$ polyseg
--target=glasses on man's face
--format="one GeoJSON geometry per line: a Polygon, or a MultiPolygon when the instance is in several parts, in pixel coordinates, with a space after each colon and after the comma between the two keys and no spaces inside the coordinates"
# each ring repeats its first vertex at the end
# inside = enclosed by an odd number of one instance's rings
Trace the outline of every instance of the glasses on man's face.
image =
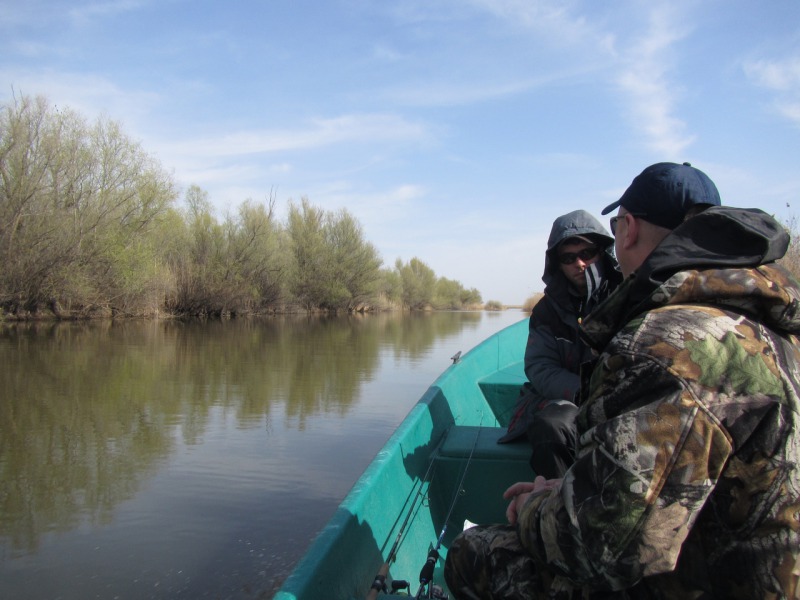
{"type": "Polygon", "coordinates": [[[610,229],[613,236],[615,236],[616,232],[617,224],[619,220],[624,219],[625,216],[630,214],[632,216],[637,217],[645,217],[640,213],[633,213],[627,212],[610,218],[610,229]]]}
{"type": "Polygon", "coordinates": [[[561,264],[568,265],[573,264],[578,259],[586,262],[593,259],[598,255],[599,251],[598,247],[587,247],[576,253],[570,252],[566,252],[558,256],[558,259],[561,264]]]}

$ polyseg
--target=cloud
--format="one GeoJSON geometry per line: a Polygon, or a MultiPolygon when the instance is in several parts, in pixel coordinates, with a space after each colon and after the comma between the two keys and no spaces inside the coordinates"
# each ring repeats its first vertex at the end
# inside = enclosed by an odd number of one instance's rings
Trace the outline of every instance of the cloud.
{"type": "Polygon", "coordinates": [[[800,56],[795,56],[780,60],[758,60],[748,61],[743,64],[744,73],[753,85],[777,94],[773,101],[773,106],[776,112],[796,125],[800,125],[800,56]]]}
{"type": "Polygon", "coordinates": [[[572,13],[568,2],[539,0],[471,0],[473,5],[505,21],[537,32],[539,36],[544,36],[561,46],[600,42],[605,46],[609,40],[607,36],[600,33],[598,29],[583,17],[577,17],[572,13]]]}
{"type": "Polygon", "coordinates": [[[16,2],[8,1],[0,3],[0,29],[17,29],[24,26],[29,26],[33,24],[39,24],[48,18],[48,16],[52,18],[53,8],[38,0],[30,0],[26,2],[16,2]]]}
{"type": "Polygon", "coordinates": [[[346,181],[328,182],[324,187],[315,189],[311,195],[315,203],[324,202],[326,209],[348,208],[368,230],[376,234],[378,238],[390,238],[396,233],[398,225],[406,219],[413,230],[413,222],[417,220],[422,208],[418,203],[427,197],[428,191],[422,186],[410,183],[399,184],[383,190],[371,191],[356,188],[352,183],[346,181]]]}
{"type": "Polygon", "coordinates": [[[669,8],[657,8],[652,11],[648,29],[627,51],[623,70],[617,80],[631,109],[631,123],[642,132],[650,149],[659,154],[673,157],[681,156],[686,148],[694,142],[695,137],[685,133],[686,123],[674,115],[678,99],[680,86],[669,79],[672,63],[671,51],[674,45],[686,36],[675,33],[688,31],[687,27],[676,25],[676,17],[669,8]]]}
{"type": "Polygon", "coordinates": [[[57,22],[63,27],[65,21],[69,20],[72,24],[80,26],[86,25],[97,19],[139,9],[152,3],[151,0],[110,0],[106,2],[99,2],[80,4],[76,2],[56,2],[45,0],[28,0],[24,2],[0,2],[0,28],[19,27],[40,27],[44,24],[49,24],[57,22]]]}
{"type": "Polygon", "coordinates": [[[772,61],[762,60],[746,62],[743,66],[745,72],[752,82],[759,86],[778,91],[797,91],[800,87],[800,56],[788,58],[782,61],[772,61]]]}
{"type": "Polygon", "coordinates": [[[14,93],[29,96],[43,96],[51,102],[63,107],[68,107],[78,112],[88,119],[92,119],[102,116],[110,116],[114,121],[142,120],[149,115],[150,110],[161,102],[161,96],[157,93],[123,88],[102,76],[91,74],[59,72],[53,69],[45,69],[35,72],[19,69],[0,69],[0,80],[10,82],[10,87],[0,89],[0,100],[9,101],[14,93]]]}
{"type": "Polygon", "coordinates": [[[172,153],[190,156],[236,156],[249,154],[272,153],[296,150],[306,150],[350,142],[376,143],[428,141],[432,134],[424,123],[410,121],[400,116],[388,114],[349,114],[336,117],[313,119],[305,126],[290,130],[248,130],[199,139],[185,140],[174,144],[166,143],[161,146],[172,153]]]}
{"type": "Polygon", "coordinates": [[[106,2],[98,2],[75,7],[69,9],[69,17],[77,24],[85,24],[97,18],[105,17],[135,10],[137,10],[148,3],[142,0],[113,0],[106,2]]]}
{"type": "Polygon", "coordinates": [[[377,60],[388,62],[394,62],[402,60],[406,58],[406,56],[392,47],[385,44],[374,44],[372,51],[372,57],[377,60]]]}
{"type": "Polygon", "coordinates": [[[461,83],[440,81],[415,85],[405,85],[399,88],[392,88],[383,93],[386,98],[405,106],[424,107],[462,106],[524,93],[534,89],[541,88],[571,77],[576,73],[561,71],[535,78],[529,78],[512,81],[492,83],[482,79],[479,85],[472,81],[461,83]]]}
{"type": "MultiPolygon", "coordinates": [[[[416,57],[424,67],[401,85],[388,86],[380,95],[381,101],[396,103],[406,107],[464,106],[526,94],[531,91],[569,82],[607,68],[607,60],[613,53],[613,36],[603,30],[600,20],[591,21],[572,12],[571,3],[539,0],[426,0],[422,2],[414,0],[392,4],[392,9],[385,9],[405,25],[413,21],[416,30],[423,31],[427,27],[440,27],[446,21],[446,39],[430,49],[423,59],[416,57]],[[448,64],[447,70],[436,69],[438,64],[448,64]],[[475,29],[483,33],[475,37],[475,29]],[[455,63],[458,68],[448,68],[455,63]]],[[[415,60],[413,55],[402,57],[415,60]]],[[[419,38],[430,39],[420,33],[419,38]]]]}

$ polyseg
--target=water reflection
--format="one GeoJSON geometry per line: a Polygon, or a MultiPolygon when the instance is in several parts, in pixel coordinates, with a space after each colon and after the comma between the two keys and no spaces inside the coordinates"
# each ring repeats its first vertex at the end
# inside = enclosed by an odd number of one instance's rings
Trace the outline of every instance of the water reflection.
{"type": "Polygon", "coordinates": [[[284,426],[302,431],[310,417],[347,415],[357,398],[360,386],[376,374],[382,352],[417,359],[438,339],[480,324],[481,313],[440,314],[357,316],[343,318],[301,317],[221,322],[177,322],[75,323],[7,325],[0,328],[0,538],[0,558],[6,560],[35,552],[45,534],[66,532],[81,525],[101,526],[111,521],[115,507],[133,496],[180,444],[201,445],[220,410],[245,428],[279,416],[284,426]]]}

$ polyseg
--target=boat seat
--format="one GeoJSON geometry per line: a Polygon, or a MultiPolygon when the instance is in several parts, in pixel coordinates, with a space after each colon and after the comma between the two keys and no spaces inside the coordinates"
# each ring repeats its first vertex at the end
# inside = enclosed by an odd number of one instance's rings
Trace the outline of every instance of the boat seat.
{"type": "Polygon", "coordinates": [[[480,386],[489,385],[511,386],[516,392],[528,380],[523,370],[520,362],[504,369],[500,369],[493,373],[481,379],[479,382],[480,386]]]}
{"type": "Polygon", "coordinates": [[[521,362],[491,374],[478,381],[482,393],[490,409],[501,426],[507,426],[519,398],[521,389],[527,380],[521,362]]]}
{"type": "Polygon", "coordinates": [[[526,438],[510,444],[498,444],[497,440],[507,431],[505,427],[452,426],[439,448],[435,459],[438,464],[430,490],[431,506],[441,506],[443,511],[452,504],[453,492],[461,480],[464,490],[479,490],[478,493],[466,494],[459,499],[454,506],[451,523],[453,533],[460,531],[466,519],[474,523],[501,523],[506,521],[505,512],[508,502],[502,499],[502,492],[517,481],[532,481],[535,476],[529,464],[531,450],[526,438]],[[472,460],[467,462],[474,445],[472,460]]]}
{"type": "Polygon", "coordinates": [[[501,427],[453,426],[448,432],[438,452],[438,456],[442,458],[460,459],[469,457],[474,445],[473,460],[487,459],[492,460],[520,460],[527,463],[530,457],[530,447],[525,437],[515,442],[506,444],[498,444],[497,440],[506,433],[506,429],[501,427]]]}

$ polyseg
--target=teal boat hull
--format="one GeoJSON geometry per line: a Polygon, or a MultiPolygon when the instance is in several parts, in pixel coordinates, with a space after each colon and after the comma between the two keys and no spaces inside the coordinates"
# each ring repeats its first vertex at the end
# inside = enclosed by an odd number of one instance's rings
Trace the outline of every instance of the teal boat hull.
{"type": "MultiPolygon", "coordinates": [[[[465,519],[475,523],[504,522],[506,503],[501,497],[502,490],[516,481],[531,480],[533,475],[528,463],[529,451],[526,443],[496,444],[497,438],[503,433],[524,381],[523,357],[527,336],[527,318],[491,336],[465,354],[437,378],[372,461],[275,596],[275,600],[365,599],[376,575],[394,546],[397,551],[386,580],[408,580],[412,596],[418,592],[420,571],[429,552],[444,530],[433,582],[447,590],[441,573],[449,543],[463,528],[465,519]],[[461,493],[455,496],[462,478],[461,493]]],[[[377,598],[392,598],[391,594],[380,593],[377,598]]]]}

